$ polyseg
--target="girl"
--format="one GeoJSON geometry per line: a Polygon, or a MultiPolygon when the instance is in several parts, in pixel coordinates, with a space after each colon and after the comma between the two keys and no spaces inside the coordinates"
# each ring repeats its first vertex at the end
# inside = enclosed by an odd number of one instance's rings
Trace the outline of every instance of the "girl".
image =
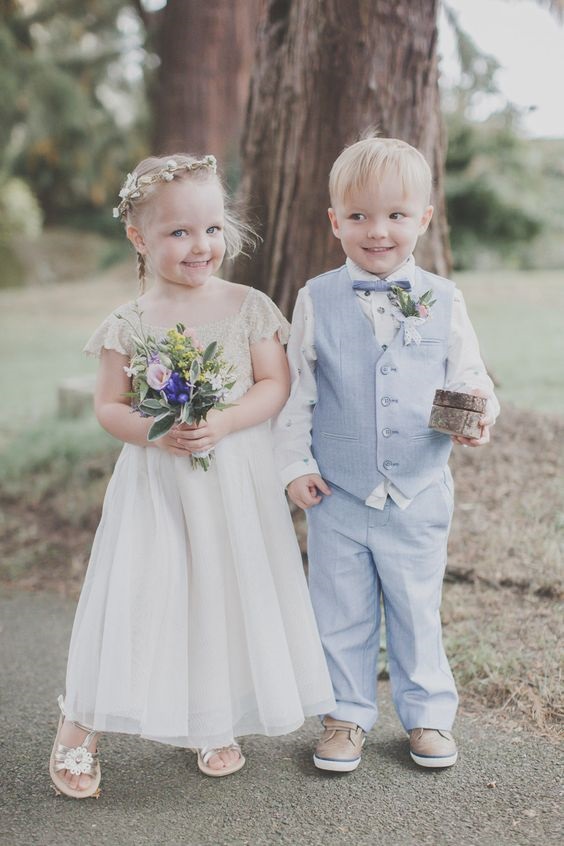
{"type": "Polygon", "coordinates": [[[136,251],[142,288],[147,265],[155,279],[150,290],[109,316],[90,339],[84,351],[101,357],[94,407],[101,426],[125,443],[110,482],[74,624],[68,660],[65,700],[58,698],[62,714],[51,757],[50,773],[57,791],[79,799],[99,794],[100,770],[96,749],[97,732],[128,732],[197,751],[200,771],[220,777],[239,770],[246,761],[233,737],[253,733],[276,735],[294,731],[307,715],[326,713],[335,706],[286,500],[273,463],[269,420],[283,407],[290,388],[283,343],[287,339],[288,323],[267,295],[216,276],[225,254],[236,255],[248,239],[248,231],[228,210],[213,156],[145,159],[126,180],[117,211],[136,251]],[[202,345],[218,340],[237,374],[225,411],[212,410],[198,426],[177,425],[159,441],[147,442],[151,420],[132,412],[126,394],[132,389],[128,369],[140,310],[144,327],[157,337],[179,322],[192,327],[202,345]],[[216,455],[208,471],[191,467],[190,454],[213,449],[216,455]]]}

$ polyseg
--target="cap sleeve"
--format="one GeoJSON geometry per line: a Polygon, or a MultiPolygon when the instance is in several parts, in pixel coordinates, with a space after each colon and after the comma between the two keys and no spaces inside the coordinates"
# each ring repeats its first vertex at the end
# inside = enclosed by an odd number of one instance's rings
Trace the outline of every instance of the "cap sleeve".
{"type": "Polygon", "coordinates": [[[245,311],[245,320],[250,344],[255,343],[262,339],[271,339],[276,333],[281,343],[286,344],[288,340],[290,325],[280,310],[268,296],[262,292],[252,288],[247,299],[245,311]]]}
{"type": "Polygon", "coordinates": [[[131,329],[127,321],[118,317],[127,307],[123,309],[117,309],[116,312],[108,316],[96,330],[83,348],[83,352],[89,356],[100,357],[103,348],[113,350],[123,355],[130,357],[132,352],[131,341],[131,329]]]}

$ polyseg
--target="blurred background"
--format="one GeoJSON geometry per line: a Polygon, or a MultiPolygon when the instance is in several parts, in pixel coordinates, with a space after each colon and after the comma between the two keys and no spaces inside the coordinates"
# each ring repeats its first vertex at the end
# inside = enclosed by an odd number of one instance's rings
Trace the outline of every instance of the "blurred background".
{"type": "MultiPolygon", "coordinates": [[[[419,146],[434,168],[436,217],[417,251],[419,262],[430,270],[453,277],[463,292],[503,407],[491,449],[454,455],[459,507],[452,536],[444,615],[446,637],[470,704],[524,720],[550,735],[560,713],[556,610],[561,595],[563,382],[564,248],[564,57],[563,0],[418,0],[406,4],[388,0],[210,0],[0,0],[0,353],[3,363],[0,414],[0,580],[16,588],[48,588],[75,595],[83,575],[107,480],[119,446],[97,426],[90,407],[95,363],[80,356],[81,347],[106,314],[137,294],[134,255],[111,211],[124,177],[149,152],[216,154],[227,183],[259,229],[263,241],[254,255],[224,269],[230,278],[265,290],[290,317],[296,293],[308,278],[342,261],[326,219],[328,171],[341,149],[369,127],[419,146]]],[[[295,518],[303,545],[303,524],[295,518]]]]}

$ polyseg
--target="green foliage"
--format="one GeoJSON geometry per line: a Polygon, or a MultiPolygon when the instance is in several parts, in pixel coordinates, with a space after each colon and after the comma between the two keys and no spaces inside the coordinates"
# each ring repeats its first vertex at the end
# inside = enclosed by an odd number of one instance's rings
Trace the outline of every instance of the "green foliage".
{"type": "Polygon", "coordinates": [[[0,288],[15,287],[23,284],[25,277],[25,269],[20,256],[15,248],[13,241],[15,235],[23,235],[28,243],[34,241],[40,233],[42,224],[42,213],[34,194],[23,180],[12,178],[5,182],[0,193],[0,266],[2,270],[0,277],[0,288]]]}
{"type": "MultiPolygon", "coordinates": [[[[499,266],[507,263],[516,267],[533,267],[534,243],[547,228],[544,198],[539,202],[539,194],[545,163],[534,148],[535,143],[524,139],[520,125],[521,112],[509,103],[499,108],[500,97],[495,78],[499,63],[493,58],[483,54],[470,38],[459,28],[456,16],[447,9],[447,15],[457,37],[460,66],[460,78],[456,86],[444,92],[443,100],[448,137],[445,189],[452,250],[456,269],[499,266]],[[495,102],[496,108],[485,121],[476,119],[476,107],[495,102]]],[[[540,266],[546,265],[546,255],[538,258],[540,266]]],[[[560,201],[560,207],[564,215],[564,205],[560,201]]]]}
{"type": "Polygon", "coordinates": [[[145,154],[146,115],[142,78],[131,81],[126,58],[132,49],[142,49],[142,31],[130,4],[124,0],[91,0],[81,4],[77,0],[25,2],[12,0],[4,4],[5,10],[0,26],[0,60],[5,69],[0,86],[0,186],[11,174],[25,179],[37,196],[48,222],[60,221],[77,213],[108,208],[132,159],[145,154]]]}

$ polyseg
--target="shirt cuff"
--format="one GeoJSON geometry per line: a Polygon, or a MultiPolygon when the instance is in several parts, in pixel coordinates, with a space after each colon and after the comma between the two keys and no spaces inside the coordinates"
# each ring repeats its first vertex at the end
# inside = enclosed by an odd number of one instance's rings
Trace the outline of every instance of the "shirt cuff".
{"type": "Polygon", "coordinates": [[[316,461],[312,458],[307,458],[293,463],[287,466],[280,472],[280,474],[284,487],[287,487],[292,481],[301,476],[313,474],[317,474],[321,475],[316,461]]]}

